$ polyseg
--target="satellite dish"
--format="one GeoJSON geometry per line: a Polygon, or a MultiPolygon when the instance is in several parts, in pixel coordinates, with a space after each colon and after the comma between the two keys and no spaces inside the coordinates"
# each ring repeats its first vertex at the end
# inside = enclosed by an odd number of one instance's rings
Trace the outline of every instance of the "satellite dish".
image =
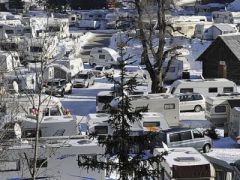
{"type": "Polygon", "coordinates": [[[169,150],[168,146],[163,142],[162,143],[163,147],[166,152],[170,151],[169,150]]]}
{"type": "Polygon", "coordinates": [[[18,84],[16,81],[13,81],[13,88],[17,94],[19,93],[19,89],[18,84]]]}
{"type": "Polygon", "coordinates": [[[14,127],[14,131],[17,139],[20,139],[22,134],[21,128],[19,124],[17,123],[15,123],[14,127]]]}

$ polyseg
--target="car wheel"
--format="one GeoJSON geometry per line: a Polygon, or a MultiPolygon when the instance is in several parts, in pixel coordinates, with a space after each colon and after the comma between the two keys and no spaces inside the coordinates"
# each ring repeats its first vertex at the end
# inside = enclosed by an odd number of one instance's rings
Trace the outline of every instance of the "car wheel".
{"type": "Polygon", "coordinates": [[[194,108],[195,113],[196,112],[198,112],[202,111],[202,107],[200,105],[196,105],[194,108]]]}
{"type": "Polygon", "coordinates": [[[205,146],[204,144],[203,151],[205,153],[206,153],[210,152],[211,146],[210,144],[206,144],[205,146]]]}

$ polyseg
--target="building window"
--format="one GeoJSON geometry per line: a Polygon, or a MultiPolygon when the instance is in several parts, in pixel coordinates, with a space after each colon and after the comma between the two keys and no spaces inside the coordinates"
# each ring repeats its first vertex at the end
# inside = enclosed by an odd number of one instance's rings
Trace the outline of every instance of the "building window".
{"type": "Polygon", "coordinates": [[[215,108],[215,112],[218,113],[226,112],[226,106],[216,106],[215,108]]]}
{"type": "Polygon", "coordinates": [[[224,87],[223,90],[224,93],[228,93],[233,92],[233,87],[224,87]]]}
{"type": "MultiPolygon", "coordinates": [[[[36,166],[38,168],[43,168],[47,167],[48,163],[47,164],[47,159],[45,158],[43,159],[37,159],[36,166]]],[[[34,161],[32,158],[30,161],[30,168],[33,168],[34,162],[34,161]]]]}
{"type": "Polygon", "coordinates": [[[188,92],[192,93],[193,92],[193,88],[181,88],[180,91],[180,93],[188,93],[188,92]]]}
{"type": "Polygon", "coordinates": [[[13,171],[19,171],[20,169],[20,160],[10,161],[2,161],[1,159],[0,164],[0,172],[13,171]]]}
{"type": "Polygon", "coordinates": [[[171,103],[173,104],[164,104],[164,109],[166,110],[171,109],[175,109],[175,104],[171,103]]]}
{"type": "Polygon", "coordinates": [[[214,87],[210,87],[208,90],[209,93],[217,93],[218,92],[218,88],[214,87]]]}

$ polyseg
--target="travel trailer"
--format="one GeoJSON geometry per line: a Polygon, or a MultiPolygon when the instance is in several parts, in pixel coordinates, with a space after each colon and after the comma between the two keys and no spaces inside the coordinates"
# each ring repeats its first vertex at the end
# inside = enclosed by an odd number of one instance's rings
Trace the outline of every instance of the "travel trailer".
{"type": "Polygon", "coordinates": [[[98,65],[113,66],[118,64],[118,60],[120,56],[119,55],[115,50],[107,47],[103,47],[105,48],[92,48],[90,52],[89,64],[92,66],[98,65]]]}
{"type": "MultiPolygon", "coordinates": [[[[131,124],[131,128],[130,129],[133,135],[139,135],[146,131],[157,132],[162,131],[160,130],[165,130],[169,129],[169,126],[163,115],[160,113],[156,113],[151,112],[147,113],[142,113],[143,116],[141,121],[139,123],[138,121],[133,124],[131,124]]],[[[89,131],[88,133],[96,132],[99,135],[105,135],[112,134],[113,131],[111,127],[108,122],[109,118],[110,118],[110,114],[100,113],[96,113],[98,114],[88,114],[87,118],[86,119],[86,124],[88,125],[89,131]]]]}
{"type": "Polygon", "coordinates": [[[172,94],[185,93],[189,92],[190,93],[199,93],[206,97],[210,96],[217,96],[218,94],[225,93],[229,93],[236,92],[237,90],[236,84],[234,82],[227,79],[221,78],[216,78],[214,79],[186,79],[178,80],[174,81],[170,88],[170,93],[172,94]]]}
{"type": "Polygon", "coordinates": [[[177,180],[186,179],[197,180],[202,179],[211,180],[215,180],[216,175],[215,170],[212,164],[200,153],[195,149],[191,147],[186,147],[182,148],[167,148],[169,149],[161,148],[155,148],[154,151],[154,156],[160,155],[166,151],[167,155],[163,155],[164,160],[159,163],[161,164],[155,164],[159,169],[163,169],[161,174],[159,174],[159,178],[166,180],[177,180]]]}
{"type": "MultiPolygon", "coordinates": [[[[39,138],[37,166],[38,171],[36,179],[54,179],[58,180],[63,179],[75,180],[84,179],[96,179],[101,180],[105,179],[105,170],[95,170],[82,168],[78,166],[78,160],[80,161],[82,156],[87,155],[95,157],[100,160],[100,159],[104,153],[104,148],[98,145],[98,142],[95,140],[90,140],[84,136],[62,137],[57,137],[39,138]]],[[[11,146],[9,146],[7,150],[2,152],[4,156],[1,156],[0,169],[0,180],[21,179],[31,179],[30,169],[33,167],[34,149],[33,151],[34,143],[34,139],[28,138],[30,139],[24,139],[21,141],[11,142],[11,146]],[[27,159],[23,158],[27,155],[27,159]]]]}
{"type": "Polygon", "coordinates": [[[94,20],[84,20],[82,19],[77,22],[77,27],[80,28],[89,30],[91,29],[95,30],[93,29],[99,29],[101,24],[100,25],[100,21],[94,20]]]}
{"type": "Polygon", "coordinates": [[[215,97],[207,97],[206,100],[206,106],[205,115],[206,119],[213,123],[215,126],[220,127],[218,126],[223,127],[223,126],[227,127],[228,119],[227,121],[228,114],[228,110],[229,106],[228,102],[229,100],[240,99],[240,94],[236,93],[237,94],[233,94],[229,93],[231,94],[221,94],[215,97]]]}
{"type": "Polygon", "coordinates": [[[148,107],[148,111],[151,112],[158,112],[164,115],[165,118],[168,124],[173,127],[175,126],[179,126],[180,109],[179,108],[179,99],[170,94],[160,93],[162,94],[158,94],[138,95],[131,95],[129,96],[132,101],[131,100],[132,107],[136,109],[146,106],[148,107]]]}

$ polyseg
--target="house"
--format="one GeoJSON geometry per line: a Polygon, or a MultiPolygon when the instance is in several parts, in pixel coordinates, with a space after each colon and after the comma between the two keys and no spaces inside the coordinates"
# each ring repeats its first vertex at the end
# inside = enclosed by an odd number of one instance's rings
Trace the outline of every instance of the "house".
{"type": "Polygon", "coordinates": [[[212,42],[212,44],[195,60],[198,61],[202,61],[202,67],[203,77],[206,78],[226,78],[233,81],[237,84],[240,84],[240,50],[239,52],[240,46],[240,34],[231,34],[227,35],[224,35],[218,36],[216,40],[212,42]]]}

